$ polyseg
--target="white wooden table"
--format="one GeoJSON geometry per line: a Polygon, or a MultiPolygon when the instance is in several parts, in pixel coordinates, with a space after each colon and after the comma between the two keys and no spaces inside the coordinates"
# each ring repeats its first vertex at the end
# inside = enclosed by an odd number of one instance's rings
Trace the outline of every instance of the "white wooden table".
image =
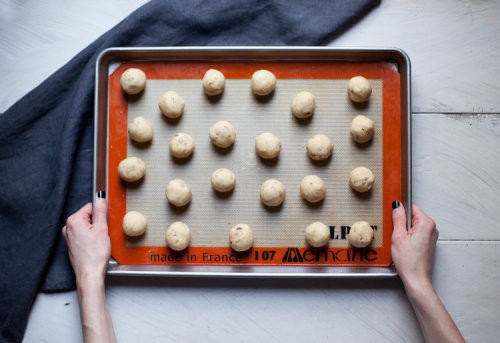
{"type": "MultiPolygon", "coordinates": [[[[468,342],[492,342],[500,337],[500,291],[500,203],[498,174],[500,170],[500,91],[498,80],[500,73],[500,2],[495,0],[477,1],[441,1],[383,0],[381,5],[351,28],[331,42],[331,46],[350,46],[399,47],[407,52],[412,62],[413,112],[413,179],[414,201],[436,220],[440,233],[434,271],[434,286],[468,342]]],[[[323,341],[419,342],[423,339],[399,279],[385,280],[328,280],[316,281],[248,280],[150,279],[110,277],[107,282],[107,297],[119,342],[201,341],[206,342],[284,342],[323,341]]],[[[144,0],[73,1],[70,5],[57,0],[20,2],[0,0],[0,73],[4,87],[0,96],[0,113],[65,63],[78,52],[142,4],[144,0]]],[[[77,342],[82,341],[76,291],[52,294],[39,294],[34,304],[25,336],[25,342],[77,342]]]]}

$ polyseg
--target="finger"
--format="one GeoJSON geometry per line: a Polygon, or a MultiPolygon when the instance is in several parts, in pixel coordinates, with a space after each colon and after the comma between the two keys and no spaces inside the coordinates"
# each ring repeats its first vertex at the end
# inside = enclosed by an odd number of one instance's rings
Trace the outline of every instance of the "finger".
{"type": "Polygon", "coordinates": [[[420,220],[425,218],[428,217],[420,208],[418,205],[414,204],[412,204],[412,219],[415,219],[413,218],[420,220]]]}
{"type": "Polygon", "coordinates": [[[97,195],[95,200],[94,213],[94,226],[100,229],[107,229],[107,202],[105,198],[105,193],[104,191],[100,191],[97,195]]]}
{"type": "Polygon", "coordinates": [[[66,241],[67,239],[67,226],[65,225],[62,229],[62,234],[66,241]]]}
{"type": "Polygon", "coordinates": [[[90,203],[85,204],[80,210],[75,213],[75,216],[79,219],[83,220],[85,223],[89,223],[90,225],[90,219],[92,212],[92,204],[90,203]]]}
{"type": "Polygon", "coordinates": [[[393,235],[407,236],[406,214],[404,206],[398,201],[394,201],[393,204],[392,218],[393,220],[393,235]]]}
{"type": "Polygon", "coordinates": [[[92,208],[92,207],[91,203],[88,203],[75,213],[68,218],[66,222],[66,225],[70,228],[68,229],[72,230],[72,228],[77,226],[81,223],[85,224],[87,227],[90,226],[90,219],[92,208]]]}
{"type": "Polygon", "coordinates": [[[415,204],[413,204],[411,208],[412,216],[411,214],[412,227],[419,227],[421,226],[430,230],[434,230],[436,228],[436,224],[433,219],[426,214],[422,210],[422,209],[415,204]],[[416,225],[416,224],[420,224],[420,225],[416,225]]]}

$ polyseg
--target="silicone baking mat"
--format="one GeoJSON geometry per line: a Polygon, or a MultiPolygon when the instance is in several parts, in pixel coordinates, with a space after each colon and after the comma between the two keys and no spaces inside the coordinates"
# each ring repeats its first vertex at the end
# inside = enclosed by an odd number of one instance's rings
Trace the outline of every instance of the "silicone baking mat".
{"type": "Polygon", "coordinates": [[[390,264],[391,201],[401,196],[400,155],[399,73],[388,63],[305,62],[232,62],[210,63],[155,62],[151,63],[123,63],[110,76],[108,189],[109,197],[109,220],[113,257],[121,264],[269,264],[370,265],[386,266],[390,264]],[[184,221],[192,231],[191,246],[181,254],[165,247],[165,229],[174,221],[184,221]],[[260,203],[259,192],[261,184],[270,177],[280,180],[288,190],[284,204],[277,209],[268,209],[260,203]],[[182,178],[192,186],[193,198],[189,206],[180,209],[170,206],[165,196],[165,185],[173,178],[182,178]],[[246,254],[237,254],[229,248],[228,232],[231,227],[244,222],[254,229],[255,247],[246,254]],[[228,120],[235,127],[237,135],[234,147],[223,150],[217,149],[211,144],[208,134],[209,127],[218,120],[228,120]],[[140,182],[128,185],[119,179],[116,166],[123,158],[132,156],[140,157],[147,165],[146,177],[140,182]],[[299,188],[301,179],[310,174],[319,175],[325,182],[328,194],[320,204],[311,205],[301,198],[299,188]],[[367,220],[374,227],[375,237],[371,246],[364,249],[349,248],[346,238],[351,224],[359,220],[367,220]],[[278,159],[270,162],[257,157],[254,146],[255,137],[262,132],[272,132],[278,136],[282,144],[282,151],[278,159]],[[121,75],[128,67],[137,67],[145,71],[148,79],[145,91],[137,96],[125,96],[118,81],[121,75]],[[269,69],[279,78],[275,92],[266,98],[255,97],[250,90],[250,78],[253,72],[260,69],[269,69]],[[331,158],[322,162],[311,161],[306,154],[305,147],[308,137],[320,133],[329,136],[335,147],[331,158]],[[167,120],[158,109],[158,99],[166,90],[175,90],[184,98],[186,105],[183,116],[178,120],[167,120]],[[360,145],[351,140],[349,132],[351,120],[358,114],[366,115],[375,122],[375,136],[371,143],[360,145]],[[316,96],[316,111],[311,120],[298,120],[291,114],[290,105],[294,95],[303,90],[308,90],[316,96]],[[196,150],[191,158],[181,161],[171,158],[168,148],[169,141],[177,131],[190,134],[196,142],[196,150]],[[330,225],[331,239],[326,249],[310,249],[304,239],[305,227],[316,220],[330,225]],[[346,87],[348,79],[360,74],[370,79],[373,91],[367,104],[354,104],[347,96],[346,87]],[[148,220],[148,229],[143,237],[127,239],[120,226],[125,213],[132,210],[141,211],[148,220]],[[127,137],[127,123],[139,116],[147,118],[154,127],[154,138],[150,144],[136,144],[127,137]],[[361,195],[349,188],[349,172],[357,166],[368,166],[375,175],[375,184],[371,192],[361,195]],[[213,191],[210,181],[211,172],[220,167],[230,168],[238,178],[235,190],[224,197],[213,191]],[[227,79],[224,95],[214,98],[206,96],[201,86],[201,78],[209,67],[223,71],[227,79]]]}

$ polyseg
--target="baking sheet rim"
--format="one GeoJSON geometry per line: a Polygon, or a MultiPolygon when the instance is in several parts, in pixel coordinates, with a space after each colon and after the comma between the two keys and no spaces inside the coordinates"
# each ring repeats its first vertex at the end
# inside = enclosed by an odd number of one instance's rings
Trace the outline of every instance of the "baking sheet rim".
{"type": "MultiPolygon", "coordinates": [[[[188,47],[145,47],[141,48],[109,48],[101,52],[96,62],[95,123],[94,152],[94,180],[93,189],[95,194],[98,187],[98,170],[100,174],[102,184],[102,164],[98,163],[106,158],[106,150],[103,157],[102,150],[103,146],[102,127],[98,123],[103,120],[102,113],[103,107],[101,78],[107,87],[108,69],[112,61],[121,58],[115,55],[131,53],[147,54],[192,53],[207,53],[224,55],[219,60],[234,60],[241,56],[231,56],[230,52],[242,54],[247,54],[246,59],[251,60],[275,60],[284,59],[285,55],[272,57],[266,54],[273,54],[286,53],[287,60],[319,60],[342,61],[389,61],[391,56],[397,62],[401,76],[401,99],[402,131],[403,143],[402,152],[406,159],[402,165],[402,180],[406,197],[402,200],[407,204],[411,204],[411,115],[410,62],[408,56],[403,50],[396,48],[351,48],[343,47],[339,48],[319,47],[188,47]],[[295,59],[290,55],[296,53],[295,59]]],[[[200,266],[206,269],[220,268],[216,271],[207,271],[199,270],[198,266],[183,266],[182,272],[168,265],[160,266],[146,266],[120,265],[112,258],[109,264],[108,273],[115,275],[204,276],[240,277],[264,275],[274,277],[289,277],[293,276],[314,277],[317,273],[298,272],[300,273],[258,272],[270,267],[262,266],[248,266],[242,267],[246,272],[234,272],[235,266],[227,266],[231,272],[222,271],[226,266],[200,266]]],[[[374,277],[393,276],[397,275],[393,267],[333,267],[316,267],[323,271],[330,270],[337,271],[330,273],[319,273],[324,277],[374,277]]],[[[108,90],[105,86],[104,120],[107,124],[107,108],[108,90]]],[[[411,219],[411,208],[407,205],[408,223],[411,219]]],[[[122,61],[138,60],[137,58],[125,59],[121,55],[122,61]]],[[[107,127],[104,142],[107,149],[107,127]]],[[[107,162],[106,164],[104,180],[107,180],[107,162]]],[[[207,60],[207,58],[198,56],[198,60],[207,60]]],[[[162,60],[167,60],[169,56],[163,56],[162,60]]],[[[285,268],[294,266],[279,266],[285,268]]],[[[304,266],[299,268],[313,268],[304,266]]],[[[191,56],[190,60],[196,60],[191,56]]]]}

